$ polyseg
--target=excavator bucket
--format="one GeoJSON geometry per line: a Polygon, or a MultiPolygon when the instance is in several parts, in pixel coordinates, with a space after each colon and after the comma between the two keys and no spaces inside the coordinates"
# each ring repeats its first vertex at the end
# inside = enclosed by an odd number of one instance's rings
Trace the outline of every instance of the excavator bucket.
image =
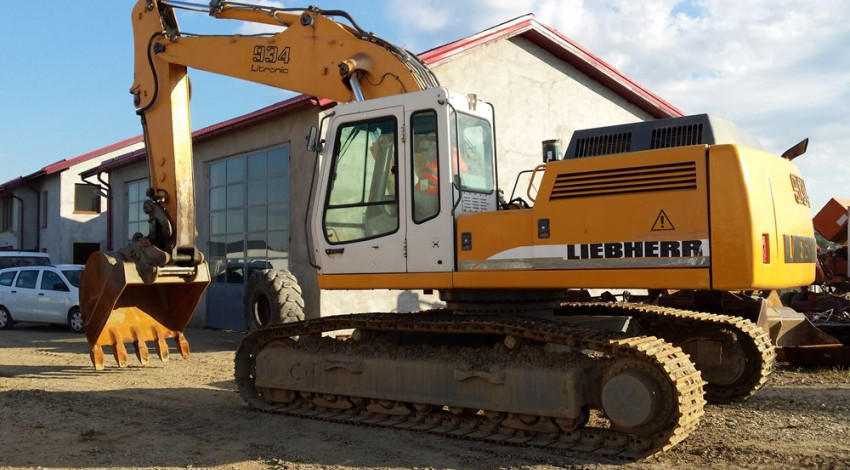
{"type": "Polygon", "coordinates": [[[850,346],[845,346],[837,339],[816,326],[802,313],[783,305],[777,292],[772,290],[766,298],[758,298],[740,293],[682,290],[666,292],[656,300],[659,305],[678,308],[739,316],[754,321],[767,332],[776,350],[778,360],[801,366],[850,366],[850,346]]]}
{"type": "Polygon", "coordinates": [[[768,332],[776,347],[778,360],[801,366],[821,366],[850,365],[850,347],[845,346],[837,339],[818,328],[803,314],[789,307],[765,305],[760,314],[757,323],[768,332]]]}
{"type": "Polygon", "coordinates": [[[169,351],[166,338],[175,338],[177,351],[185,358],[189,356],[189,346],[183,332],[210,281],[209,271],[206,262],[194,267],[160,267],[153,282],[144,282],[133,263],[122,261],[99,251],[88,258],[80,283],[80,304],[86,327],[86,332],[92,363],[98,371],[104,368],[103,346],[110,346],[119,367],[127,367],[127,351],[125,343],[133,343],[137,358],[143,365],[148,363],[148,342],[153,341],[160,359],[167,360],[169,351]]]}

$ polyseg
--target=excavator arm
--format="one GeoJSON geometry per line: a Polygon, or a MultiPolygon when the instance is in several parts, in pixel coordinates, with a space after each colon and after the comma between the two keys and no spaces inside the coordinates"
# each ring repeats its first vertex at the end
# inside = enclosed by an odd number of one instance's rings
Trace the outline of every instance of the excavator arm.
{"type": "Polygon", "coordinates": [[[119,365],[126,365],[125,342],[133,342],[140,362],[147,362],[147,341],[155,341],[160,358],[167,358],[166,338],[177,338],[178,351],[188,357],[188,345],[182,333],[209,283],[209,272],[202,253],[195,245],[196,229],[191,131],[189,105],[191,92],[187,71],[189,67],[341,102],[394,95],[438,86],[438,81],[426,65],[411,53],[362,30],[345,12],[305,8],[279,8],[213,0],[209,6],[176,1],[138,0],[132,12],[135,53],[135,80],[130,90],[143,127],[151,185],[144,208],[149,217],[149,235],[134,235],[132,245],[115,253],[96,253],[88,259],[79,294],[93,363],[97,369],[103,368],[102,346],[110,346],[119,365]],[[174,9],[202,11],[214,17],[279,26],[281,32],[255,35],[195,35],[180,32],[174,9]],[[350,26],[336,21],[334,17],[348,19],[350,26]]]}

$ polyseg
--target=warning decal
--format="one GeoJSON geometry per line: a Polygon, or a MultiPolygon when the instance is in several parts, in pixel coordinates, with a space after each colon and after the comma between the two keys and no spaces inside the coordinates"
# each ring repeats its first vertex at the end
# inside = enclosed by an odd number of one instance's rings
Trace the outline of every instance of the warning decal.
{"type": "Polygon", "coordinates": [[[661,210],[658,215],[652,227],[651,231],[669,231],[676,230],[669,218],[663,210],[661,210]]]}

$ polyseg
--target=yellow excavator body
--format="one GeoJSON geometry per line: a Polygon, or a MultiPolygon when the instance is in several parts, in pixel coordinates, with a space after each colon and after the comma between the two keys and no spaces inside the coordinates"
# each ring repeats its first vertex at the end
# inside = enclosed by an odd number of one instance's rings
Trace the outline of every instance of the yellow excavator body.
{"type": "MultiPolygon", "coordinates": [[[[308,8],[295,15],[288,9],[215,0],[208,6],[162,0],[140,0],[133,10],[137,71],[132,89],[144,131],[151,186],[144,207],[150,222],[149,235],[136,234],[130,246],[115,253],[91,255],[81,281],[80,297],[93,364],[103,368],[103,346],[111,347],[119,366],[127,366],[126,343],[134,343],[139,361],[148,361],[147,342],[155,341],[161,358],[167,356],[166,338],[175,337],[181,355],[189,355],[183,331],[210,281],[207,263],[195,244],[196,226],[187,66],[349,103],[338,106],[326,120],[328,141],[307,137],[321,167],[307,230],[321,289],[439,289],[447,308],[409,315],[365,314],[273,323],[246,336],[236,354],[236,381],[242,396],[253,407],[271,412],[373,424],[524,445],[557,446],[635,458],[667,450],[697,427],[706,399],[718,402],[745,399],[765,384],[776,357],[764,331],[740,318],[637,304],[565,302],[568,287],[621,287],[659,289],[766,289],[808,284],[814,277],[814,241],[803,180],[791,161],[735,142],[714,141],[713,120],[698,116],[660,123],[658,131],[670,137],[619,150],[549,162],[533,172],[525,200],[502,202],[498,192],[492,104],[442,89],[433,73],[412,54],[360,29],[344,12],[308,8]],[[281,25],[282,32],[259,36],[182,36],[172,9],[205,10],[213,16],[281,25]],[[422,184],[416,166],[429,157],[433,186],[422,184]],[[353,329],[352,341],[335,341],[330,333],[353,329]],[[414,188],[435,188],[429,204],[414,188]],[[593,409],[608,422],[600,427],[589,419],[593,409]],[[611,327],[591,328],[578,322],[618,323],[611,327]],[[435,143],[415,150],[407,145],[421,139],[435,143]],[[343,26],[330,16],[346,17],[352,25],[343,26]]],[[[303,319],[301,291],[291,274],[267,277],[278,307],[292,320],[303,319]]],[[[633,127],[634,133],[649,135],[649,127],[633,127]]]]}
{"type": "Polygon", "coordinates": [[[777,289],[803,285],[812,282],[815,242],[811,223],[807,223],[809,208],[797,195],[791,181],[802,180],[795,164],[757,149],[735,145],[698,145],[551,162],[539,167],[539,190],[530,209],[492,211],[457,215],[456,238],[457,271],[445,273],[319,274],[319,287],[326,289],[557,289],[567,287],[598,288],[742,290],[777,289]]]}

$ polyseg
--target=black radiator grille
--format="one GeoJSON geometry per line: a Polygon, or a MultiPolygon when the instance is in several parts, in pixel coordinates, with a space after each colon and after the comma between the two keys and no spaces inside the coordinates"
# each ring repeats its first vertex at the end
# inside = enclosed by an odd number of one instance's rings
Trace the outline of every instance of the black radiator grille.
{"type": "Polygon", "coordinates": [[[576,153],[575,158],[580,158],[620,153],[624,153],[630,151],[632,134],[628,133],[611,134],[599,136],[592,136],[581,138],[576,141],[576,153]]]}
{"type": "Polygon", "coordinates": [[[651,133],[651,149],[656,149],[676,147],[695,145],[704,143],[702,135],[703,133],[703,124],[695,124],[667,127],[663,128],[653,129],[651,133]]]}
{"type": "Polygon", "coordinates": [[[696,162],[680,162],[678,163],[666,164],[562,174],[557,177],[549,200],[566,199],[584,197],[677,190],[697,190],[696,162]]]}

